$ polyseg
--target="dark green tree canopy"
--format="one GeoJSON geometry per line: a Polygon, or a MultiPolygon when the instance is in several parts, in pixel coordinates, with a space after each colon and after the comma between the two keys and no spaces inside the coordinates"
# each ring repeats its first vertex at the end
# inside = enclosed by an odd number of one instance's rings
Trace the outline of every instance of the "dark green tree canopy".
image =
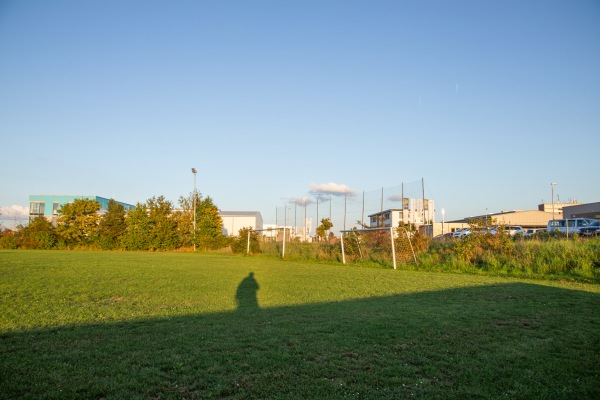
{"type": "Polygon", "coordinates": [[[108,203],[107,212],[102,217],[99,224],[98,234],[99,236],[99,244],[104,249],[117,249],[120,245],[120,240],[126,229],[125,216],[125,210],[124,206],[120,204],[113,199],[110,199],[108,203]]]}

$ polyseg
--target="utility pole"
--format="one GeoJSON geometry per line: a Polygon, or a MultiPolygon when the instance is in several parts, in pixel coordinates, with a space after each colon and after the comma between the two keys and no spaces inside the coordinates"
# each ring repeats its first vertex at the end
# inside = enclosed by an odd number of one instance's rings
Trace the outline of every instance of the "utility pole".
{"type": "Polygon", "coordinates": [[[196,201],[197,197],[196,192],[196,178],[197,170],[193,167],[191,170],[194,176],[194,182],[193,203],[193,250],[195,253],[196,249],[196,201]]]}

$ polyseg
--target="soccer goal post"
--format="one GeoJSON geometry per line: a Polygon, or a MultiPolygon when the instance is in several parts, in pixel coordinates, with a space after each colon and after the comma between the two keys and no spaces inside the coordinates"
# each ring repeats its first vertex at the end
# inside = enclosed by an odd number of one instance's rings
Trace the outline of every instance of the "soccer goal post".
{"type": "Polygon", "coordinates": [[[275,227],[277,228],[257,229],[249,229],[247,235],[247,254],[251,253],[250,252],[251,233],[254,232],[268,232],[273,233],[271,232],[275,231],[275,239],[277,239],[278,233],[279,231],[283,231],[282,246],[281,258],[285,257],[286,232],[290,228],[283,227],[275,227]]]}
{"type": "MultiPolygon", "coordinates": [[[[358,234],[365,232],[372,232],[383,231],[389,233],[391,248],[391,253],[393,264],[393,268],[397,269],[396,247],[395,242],[396,237],[394,233],[394,228],[390,227],[382,227],[378,228],[369,228],[346,230],[340,230],[342,260],[344,265],[346,262],[346,258],[344,242],[344,233],[354,233],[355,235],[358,252],[361,258],[363,257],[363,253],[358,234]]],[[[410,248],[410,254],[416,263],[416,256],[413,249],[409,234],[405,229],[399,229],[397,233],[399,237],[405,236],[410,248]]]]}

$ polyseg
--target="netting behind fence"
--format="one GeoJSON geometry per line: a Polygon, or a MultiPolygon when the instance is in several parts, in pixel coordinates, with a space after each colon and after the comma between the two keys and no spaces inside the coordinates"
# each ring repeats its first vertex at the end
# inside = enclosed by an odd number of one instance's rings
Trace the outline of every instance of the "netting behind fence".
{"type": "Polygon", "coordinates": [[[359,192],[334,193],[313,193],[307,197],[286,199],[285,205],[276,207],[272,214],[264,216],[265,223],[277,226],[287,226],[291,232],[291,236],[307,241],[316,235],[316,229],[324,218],[330,219],[333,224],[331,230],[337,237],[340,231],[356,228],[372,227],[374,219],[369,217],[387,210],[404,210],[403,216],[406,222],[421,224],[431,222],[434,218],[435,212],[433,202],[427,198],[423,201],[424,196],[422,182],[416,181],[391,187],[359,192]]]}

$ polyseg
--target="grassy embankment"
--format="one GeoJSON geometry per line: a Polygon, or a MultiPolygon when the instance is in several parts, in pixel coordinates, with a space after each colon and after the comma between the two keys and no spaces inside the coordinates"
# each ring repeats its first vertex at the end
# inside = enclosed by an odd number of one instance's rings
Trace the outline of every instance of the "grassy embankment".
{"type": "Polygon", "coordinates": [[[284,261],[268,258],[193,254],[36,251],[0,251],[0,398],[287,398],[501,398],[596,398],[600,396],[600,286],[579,283],[522,281],[497,277],[406,271],[284,261]]]}

